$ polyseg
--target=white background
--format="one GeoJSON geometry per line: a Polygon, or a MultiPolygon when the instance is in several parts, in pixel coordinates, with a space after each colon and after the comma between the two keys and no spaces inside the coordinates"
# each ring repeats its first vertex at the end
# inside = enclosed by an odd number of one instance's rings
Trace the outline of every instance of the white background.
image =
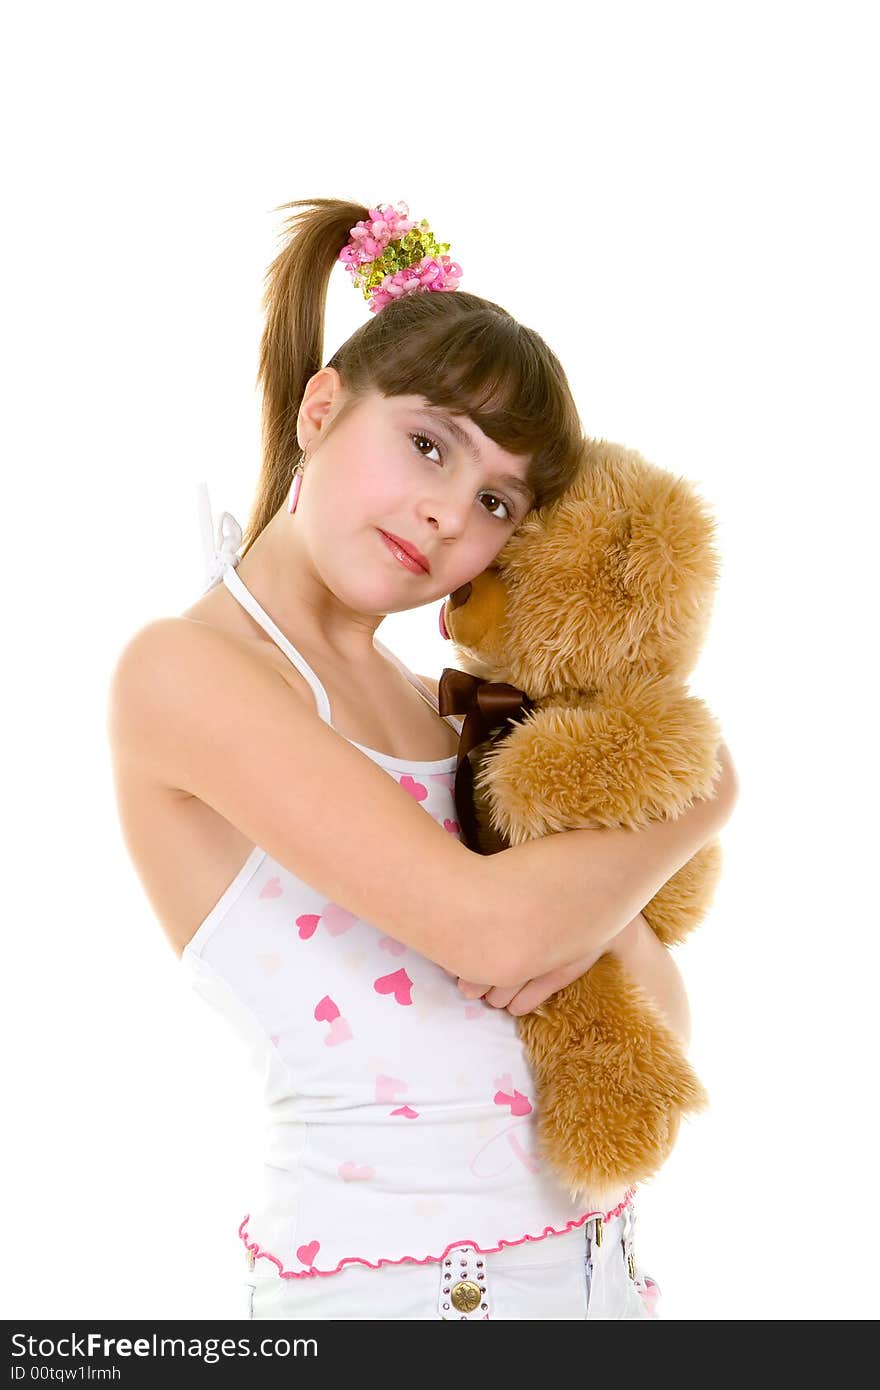
{"type": "MultiPolygon", "coordinates": [[[[690,687],[717,713],[740,775],[740,804],[723,834],[724,877],[710,915],[677,954],[694,1015],[691,1057],[713,1107],[686,1125],[664,1170],[640,1191],[637,1257],[662,1287],[664,1319],[874,1319],[877,1020],[875,579],[877,551],[877,60],[872,5],[788,3],[447,4],[425,11],[278,3],[19,6],[7,20],[0,95],[4,115],[3,507],[5,779],[3,1313],[8,1318],[243,1318],[240,1224],[260,1139],[261,1113],[235,1039],[188,990],[126,853],[117,822],[105,726],[107,681],[122,645],[145,621],[186,608],[203,588],[195,484],[208,481],[213,509],[247,517],[258,473],[259,399],[255,388],[263,274],[280,247],[281,202],[323,196],[409,203],[463,266],[462,288],[498,301],[545,337],[565,366],[587,433],[616,440],[694,481],[717,515],[723,573],[711,631],[690,687]]],[[[439,674],[447,660],[434,605],[387,619],[379,634],[413,669],[439,674]]],[[[366,317],[366,303],[339,266],[331,278],[324,361],[366,317]]]]}

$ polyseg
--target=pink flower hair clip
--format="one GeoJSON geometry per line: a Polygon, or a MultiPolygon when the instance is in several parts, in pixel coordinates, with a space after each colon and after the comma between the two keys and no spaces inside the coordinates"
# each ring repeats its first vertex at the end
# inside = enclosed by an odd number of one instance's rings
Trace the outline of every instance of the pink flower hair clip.
{"type": "Polygon", "coordinates": [[[408,217],[408,205],[401,201],[395,205],[380,204],[370,209],[368,219],[361,220],[351,229],[349,239],[337,258],[344,263],[356,287],[361,288],[372,312],[377,312],[393,299],[415,292],[455,290],[462,274],[462,268],[448,257],[449,243],[437,243],[425,219],[418,224],[408,217]]]}

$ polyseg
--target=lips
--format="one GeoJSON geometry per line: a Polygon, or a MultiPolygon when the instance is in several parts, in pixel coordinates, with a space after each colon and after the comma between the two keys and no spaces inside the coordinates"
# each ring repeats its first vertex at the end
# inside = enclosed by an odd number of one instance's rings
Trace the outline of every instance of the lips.
{"type": "Polygon", "coordinates": [[[417,547],[397,536],[392,533],[384,532],[382,533],[416,562],[426,573],[430,573],[430,568],[429,563],[424,555],[419,551],[417,547]]]}

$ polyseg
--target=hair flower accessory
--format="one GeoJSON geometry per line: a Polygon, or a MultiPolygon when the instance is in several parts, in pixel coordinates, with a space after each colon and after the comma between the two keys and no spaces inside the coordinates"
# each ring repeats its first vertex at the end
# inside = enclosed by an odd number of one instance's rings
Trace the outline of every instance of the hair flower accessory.
{"type": "Polygon", "coordinates": [[[369,210],[369,217],[360,221],[351,229],[349,239],[337,258],[344,263],[356,287],[361,288],[372,312],[377,312],[392,300],[413,292],[455,290],[462,274],[462,268],[448,256],[449,244],[436,241],[425,218],[418,225],[409,217],[407,203],[400,201],[396,205],[380,204],[369,210]]]}

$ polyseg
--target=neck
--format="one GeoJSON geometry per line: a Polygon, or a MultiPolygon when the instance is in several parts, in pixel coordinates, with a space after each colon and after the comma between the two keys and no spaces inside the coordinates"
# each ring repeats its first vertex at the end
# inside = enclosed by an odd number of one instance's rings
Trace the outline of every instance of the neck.
{"type": "Polygon", "coordinates": [[[360,614],[347,607],[328,589],[315,569],[305,544],[302,530],[284,508],[280,508],[238,563],[237,572],[242,581],[279,627],[295,644],[350,666],[363,668],[375,662],[378,655],[373,639],[385,615],[360,614]]]}

